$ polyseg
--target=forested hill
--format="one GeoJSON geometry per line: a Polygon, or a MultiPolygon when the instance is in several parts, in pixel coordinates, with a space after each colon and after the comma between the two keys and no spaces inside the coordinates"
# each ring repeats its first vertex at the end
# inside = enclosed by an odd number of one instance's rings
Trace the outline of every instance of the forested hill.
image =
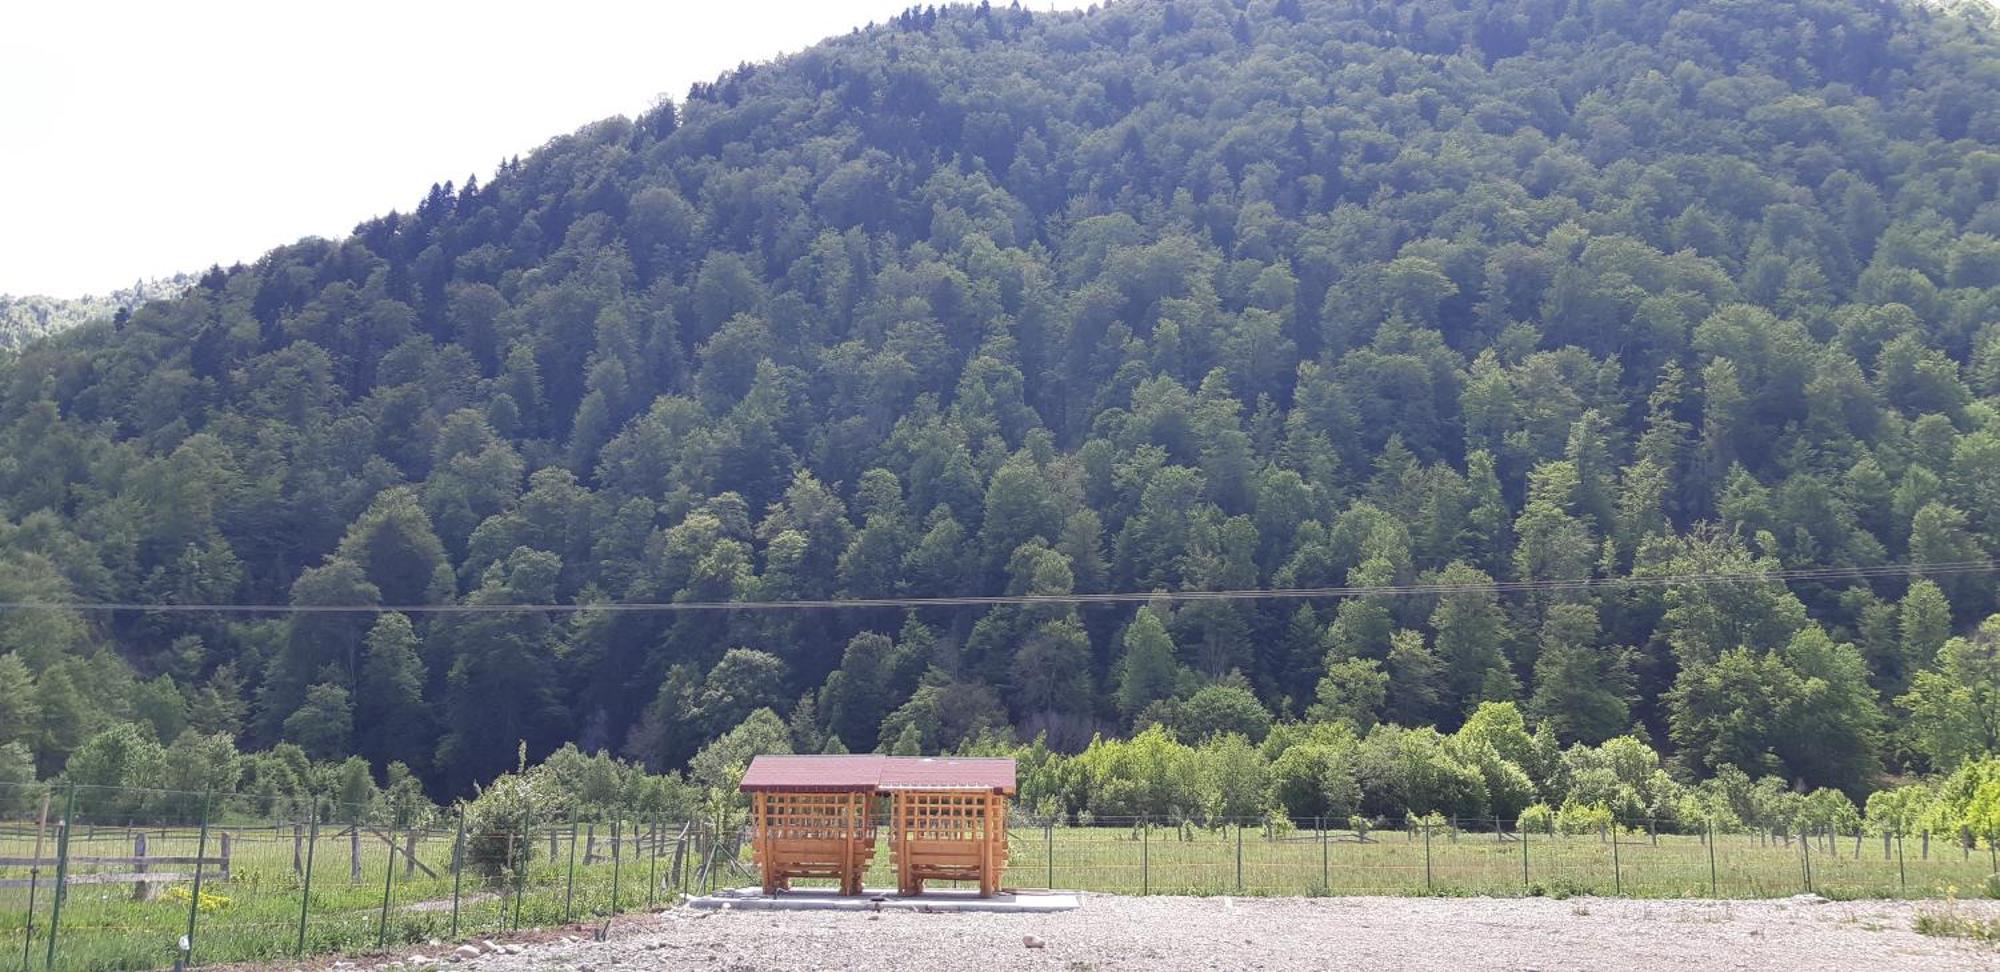
{"type": "Polygon", "coordinates": [[[1428,0],[1129,0],[1079,15],[984,7],[926,8],[701,86],[636,120],[607,119],[334,241],[307,240],[201,279],[187,295],[30,346],[0,365],[0,601],[407,606],[800,599],[1528,581],[1833,568],[1818,579],[1107,607],[733,612],[250,614],[8,610],[0,619],[0,740],[25,743],[45,776],[108,721],[136,719],[167,743],[188,730],[410,766],[443,795],[573,740],[671,768],[763,706],[788,719],[793,747],[949,749],[992,727],[1066,748],[1255,694],[1269,717],[1455,727],[1479,700],[1511,698],[1565,744],[1639,731],[1697,776],[1728,765],[1859,794],[1888,773],[1945,767],[1992,744],[1996,591],[1991,572],[1913,582],[1898,566],[1986,560],[2000,535],[2000,53],[1990,9],[1851,0],[1428,0]]]}
{"type": "Polygon", "coordinates": [[[109,319],[149,301],[179,297],[195,280],[184,273],[167,277],[137,280],[129,287],[116,289],[102,296],[90,295],[78,298],[53,298],[39,295],[15,296],[0,294],[0,348],[16,348],[32,340],[68,329],[93,320],[109,319]]]}

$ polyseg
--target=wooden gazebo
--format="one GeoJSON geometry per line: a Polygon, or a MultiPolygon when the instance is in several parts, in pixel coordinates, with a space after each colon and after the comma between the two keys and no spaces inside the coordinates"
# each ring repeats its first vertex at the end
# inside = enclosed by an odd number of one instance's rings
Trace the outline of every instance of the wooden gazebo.
{"type": "Polygon", "coordinates": [[[840,756],[763,756],[754,757],[743,778],[740,789],[752,795],[753,844],[766,896],[788,889],[792,878],[833,878],[843,895],[861,895],[863,878],[874,853],[877,789],[883,757],[868,755],[840,756]]]}
{"type": "Polygon", "coordinates": [[[775,756],[757,756],[746,771],[740,789],[752,795],[753,845],[765,895],[789,889],[791,878],[835,878],[843,895],[861,895],[864,875],[873,856],[882,797],[888,797],[888,822],[901,894],[921,894],[926,879],[976,882],[983,897],[998,891],[1006,862],[1006,799],[1015,793],[1015,760],[1004,758],[939,757],[928,758],[869,755],[775,756]]]}
{"type": "Polygon", "coordinates": [[[904,895],[921,895],[925,880],[976,881],[981,897],[990,897],[999,890],[1007,859],[1007,798],[1016,792],[1016,763],[1012,758],[939,758],[891,758],[884,766],[879,790],[891,797],[891,839],[897,866],[899,892],[904,895]]]}

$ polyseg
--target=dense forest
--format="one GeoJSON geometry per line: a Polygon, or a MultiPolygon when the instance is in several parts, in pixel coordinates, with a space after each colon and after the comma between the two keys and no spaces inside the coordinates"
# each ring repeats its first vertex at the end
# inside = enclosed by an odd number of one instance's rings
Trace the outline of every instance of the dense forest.
{"type": "Polygon", "coordinates": [[[115,289],[102,296],[90,295],[77,298],[54,298],[43,296],[12,296],[0,293],[0,348],[17,348],[40,337],[60,332],[90,321],[123,315],[148,301],[177,298],[192,286],[194,278],[183,273],[168,277],[139,280],[129,287],[115,289]]]}
{"type": "Polygon", "coordinates": [[[2000,603],[1987,562],[2000,547],[2000,57],[1991,9],[1875,0],[1126,0],[1074,15],[987,6],[918,9],[770,64],[748,65],[641,116],[598,122],[334,240],[308,239],[202,277],[187,294],[23,347],[0,362],[0,602],[0,772],[129,782],[131,752],[278,751],[256,774],[357,755],[379,780],[452,797],[567,744],[678,772],[716,739],[817,752],[1028,747],[1031,774],[1150,747],[1255,748],[1274,765],[1432,754],[1482,778],[1478,813],[1545,799],[1567,751],[1679,785],[1717,779],[1866,794],[2000,750],[2000,603]],[[1368,596],[769,610],[630,611],[588,605],[1367,587],[1368,596]],[[404,608],[370,611],[101,610],[97,604],[404,608]]]}

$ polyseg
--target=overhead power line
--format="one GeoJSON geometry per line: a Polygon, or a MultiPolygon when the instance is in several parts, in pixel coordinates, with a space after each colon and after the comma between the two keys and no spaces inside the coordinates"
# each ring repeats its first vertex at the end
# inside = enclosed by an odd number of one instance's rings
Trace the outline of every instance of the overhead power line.
{"type": "Polygon", "coordinates": [[[652,602],[365,604],[296,605],[292,604],[0,601],[0,612],[65,610],[87,612],[270,614],[469,614],[617,612],[644,613],[829,610],[899,608],[1025,606],[1072,606],[1168,602],[1286,600],[1426,596],[1479,592],[1504,593],[1562,592],[1602,588],[1620,589],[1725,584],[1853,580],[1905,576],[1941,576],[1992,573],[2000,567],[1994,560],[1978,560],[1921,565],[1893,564],[1858,567],[1818,567],[1767,571],[1713,572],[1488,582],[1465,584],[1426,583],[1418,584],[1096,593],[811,599],[782,601],[658,601],[652,602]]]}

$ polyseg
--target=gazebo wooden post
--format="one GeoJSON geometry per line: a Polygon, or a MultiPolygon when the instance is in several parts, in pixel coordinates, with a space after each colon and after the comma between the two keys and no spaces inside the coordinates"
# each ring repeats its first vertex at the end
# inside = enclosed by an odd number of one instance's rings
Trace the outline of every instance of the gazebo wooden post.
{"type": "Polygon", "coordinates": [[[891,813],[893,824],[891,847],[897,866],[897,883],[899,895],[913,895],[910,878],[910,860],[907,821],[907,810],[903,793],[897,791],[891,795],[891,813]]]}
{"type": "Polygon", "coordinates": [[[841,893],[845,895],[858,895],[860,891],[860,881],[856,866],[855,854],[857,793],[848,792],[843,803],[843,835],[844,847],[842,858],[840,881],[841,893]]]}
{"type": "Polygon", "coordinates": [[[1001,799],[997,794],[987,793],[985,800],[985,824],[982,835],[982,854],[981,897],[989,897],[998,892],[995,860],[997,815],[996,810],[1001,799]]]}
{"type": "Polygon", "coordinates": [[[771,821],[768,816],[766,794],[756,791],[752,796],[755,825],[753,836],[755,854],[760,865],[762,890],[765,895],[775,895],[777,890],[776,867],[770,851],[771,831],[771,821]]]}

